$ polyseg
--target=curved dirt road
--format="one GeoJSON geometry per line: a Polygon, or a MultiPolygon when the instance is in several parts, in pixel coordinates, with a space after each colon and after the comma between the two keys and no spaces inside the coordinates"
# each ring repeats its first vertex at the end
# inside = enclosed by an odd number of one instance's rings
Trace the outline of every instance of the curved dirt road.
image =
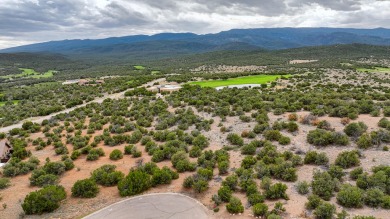
{"type": "MultiPolygon", "coordinates": [[[[86,103],[70,108],[57,112],[51,114],[46,116],[34,117],[28,118],[21,121],[16,124],[10,126],[4,127],[0,127],[0,132],[2,132],[6,133],[15,128],[21,128],[23,123],[26,121],[30,121],[36,123],[40,123],[44,120],[49,119],[52,117],[62,113],[67,113],[72,111],[78,108],[83,107],[90,103],[101,103],[106,99],[110,98],[112,99],[116,99],[123,98],[125,93],[126,92],[133,89],[133,88],[119,93],[109,94],[105,94],[103,97],[97,98],[87,103],[86,103]]],[[[165,78],[161,78],[152,81],[138,87],[145,87],[150,85],[151,87],[154,83],[158,82],[162,82],[166,80],[165,78]]]]}
{"type": "Polygon", "coordinates": [[[206,219],[210,217],[205,206],[200,203],[196,200],[184,195],[176,193],[158,193],[154,194],[150,194],[134,197],[111,205],[83,218],[86,219],[149,219],[153,218],[164,219],[206,219]]]}

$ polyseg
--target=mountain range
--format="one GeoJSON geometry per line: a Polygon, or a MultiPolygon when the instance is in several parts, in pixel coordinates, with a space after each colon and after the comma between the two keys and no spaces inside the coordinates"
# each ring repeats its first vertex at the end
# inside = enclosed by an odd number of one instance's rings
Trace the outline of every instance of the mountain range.
{"type": "Polygon", "coordinates": [[[318,46],[340,44],[350,44],[354,43],[376,45],[390,45],[390,29],[379,28],[375,29],[330,28],[260,28],[256,29],[235,29],[212,34],[199,35],[192,33],[163,33],[150,36],[144,35],[139,35],[119,37],[114,37],[103,39],[94,39],[53,41],[9,48],[0,50],[0,53],[14,53],[19,52],[44,53],[57,53],[77,57],[126,57],[136,59],[143,59],[143,57],[154,58],[163,58],[217,51],[256,50],[277,50],[313,46],[318,46]]]}

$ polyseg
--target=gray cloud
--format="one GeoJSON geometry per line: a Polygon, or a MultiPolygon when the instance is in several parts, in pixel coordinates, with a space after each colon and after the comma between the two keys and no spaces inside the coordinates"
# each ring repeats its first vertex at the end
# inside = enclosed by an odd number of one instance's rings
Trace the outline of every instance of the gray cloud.
{"type": "Polygon", "coordinates": [[[380,26],[390,28],[390,1],[364,0],[186,0],[182,1],[172,0],[163,0],[159,1],[153,0],[2,0],[0,7],[0,48],[41,41],[81,38],[100,38],[112,36],[143,34],[151,34],[161,32],[189,32],[202,33],[215,32],[235,28],[280,27],[322,26],[371,28],[380,26]]]}

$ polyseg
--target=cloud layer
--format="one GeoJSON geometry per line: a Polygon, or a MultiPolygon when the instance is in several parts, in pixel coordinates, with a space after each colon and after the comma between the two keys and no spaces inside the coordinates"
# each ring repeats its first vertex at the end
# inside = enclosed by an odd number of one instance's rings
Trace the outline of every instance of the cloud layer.
{"type": "Polygon", "coordinates": [[[24,44],[54,40],[85,38],[101,38],[115,36],[142,34],[152,34],[162,32],[182,32],[211,33],[234,28],[285,27],[345,27],[368,28],[383,27],[390,28],[390,1],[386,0],[185,0],[181,1],[175,0],[37,0],[2,0],[0,7],[0,48],[4,48],[24,44]]]}

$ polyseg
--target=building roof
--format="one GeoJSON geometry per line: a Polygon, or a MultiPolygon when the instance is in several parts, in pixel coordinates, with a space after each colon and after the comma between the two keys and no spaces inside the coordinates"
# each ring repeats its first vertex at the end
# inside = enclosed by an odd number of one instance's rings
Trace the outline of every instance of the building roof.
{"type": "Polygon", "coordinates": [[[5,150],[8,148],[12,148],[8,142],[9,141],[3,140],[1,140],[0,143],[0,156],[4,154],[5,150]]]}

